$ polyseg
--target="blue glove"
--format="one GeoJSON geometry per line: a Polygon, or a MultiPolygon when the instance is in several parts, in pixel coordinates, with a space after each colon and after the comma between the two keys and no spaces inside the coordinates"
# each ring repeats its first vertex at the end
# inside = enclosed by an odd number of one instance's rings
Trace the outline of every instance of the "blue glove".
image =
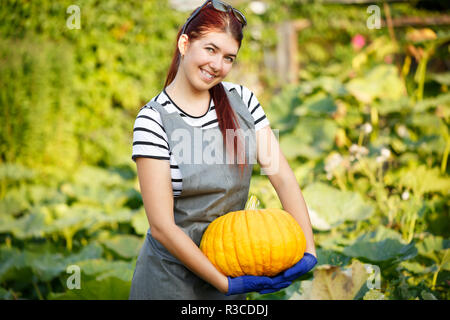
{"type": "Polygon", "coordinates": [[[285,281],[280,277],[275,277],[259,276],[245,275],[237,277],[234,278],[228,277],[228,291],[226,294],[227,296],[235,294],[248,293],[246,292],[259,291],[269,290],[273,292],[277,291],[289,285],[290,285],[291,281],[285,281]]]}
{"type": "Polygon", "coordinates": [[[315,256],[314,255],[307,252],[305,252],[303,258],[298,261],[295,265],[281,273],[281,279],[279,280],[283,282],[288,281],[292,281],[296,279],[304,274],[308,272],[317,264],[317,260],[315,256]]]}
{"type": "Polygon", "coordinates": [[[298,261],[295,265],[274,277],[272,278],[274,283],[274,289],[269,288],[259,291],[260,294],[272,293],[277,291],[283,288],[288,286],[296,279],[304,274],[308,272],[317,264],[317,260],[315,256],[311,254],[306,252],[303,257],[303,258],[298,261]],[[279,287],[281,285],[283,286],[279,289],[275,289],[279,287]],[[284,284],[289,283],[286,285],[284,284]]]}

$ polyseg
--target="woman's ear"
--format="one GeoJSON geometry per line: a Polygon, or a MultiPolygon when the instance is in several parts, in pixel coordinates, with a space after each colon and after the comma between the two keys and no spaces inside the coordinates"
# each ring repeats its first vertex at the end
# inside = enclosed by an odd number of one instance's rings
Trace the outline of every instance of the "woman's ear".
{"type": "Polygon", "coordinates": [[[189,45],[189,39],[187,35],[185,34],[183,34],[179,37],[178,42],[178,48],[179,50],[181,55],[183,56],[186,52],[189,45]]]}

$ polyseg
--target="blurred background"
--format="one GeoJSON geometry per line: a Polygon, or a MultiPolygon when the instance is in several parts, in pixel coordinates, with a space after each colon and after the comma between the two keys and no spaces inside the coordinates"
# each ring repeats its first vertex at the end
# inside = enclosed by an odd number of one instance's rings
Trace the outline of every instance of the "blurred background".
{"type": "MultiPolygon", "coordinates": [[[[450,82],[450,14],[448,1],[285,0],[243,1],[227,1],[246,14],[248,21],[242,46],[232,71],[226,80],[245,85],[256,94],[274,129],[279,130],[280,144],[293,169],[307,203],[315,233],[319,262],[317,267],[287,288],[270,295],[249,294],[248,299],[448,299],[450,281],[449,156],[450,82]]],[[[3,0],[0,9],[0,253],[0,299],[127,299],[136,260],[148,227],[131,152],[134,120],[140,108],[161,91],[175,46],[175,36],[189,14],[204,1],[161,0],[97,1],[3,0]]],[[[276,193],[266,176],[255,166],[250,193],[259,197],[260,208],[281,207],[276,193]]]]}

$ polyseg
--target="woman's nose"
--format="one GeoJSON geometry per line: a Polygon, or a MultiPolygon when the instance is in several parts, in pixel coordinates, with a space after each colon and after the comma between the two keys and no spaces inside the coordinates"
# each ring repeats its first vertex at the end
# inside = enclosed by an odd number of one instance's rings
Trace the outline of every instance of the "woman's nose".
{"type": "Polygon", "coordinates": [[[216,55],[210,62],[210,64],[209,64],[213,72],[219,72],[222,68],[222,62],[223,62],[221,57],[219,56],[221,55],[216,55]]]}

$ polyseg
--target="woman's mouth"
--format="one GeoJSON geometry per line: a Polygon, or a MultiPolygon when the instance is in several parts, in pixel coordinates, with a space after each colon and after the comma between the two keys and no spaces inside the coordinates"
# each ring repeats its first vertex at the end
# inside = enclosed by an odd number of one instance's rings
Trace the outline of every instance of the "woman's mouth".
{"type": "Polygon", "coordinates": [[[203,76],[201,77],[204,81],[209,83],[210,82],[215,78],[217,77],[213,75],[203,69],[200,68],[200,74],[203,76]]]}

